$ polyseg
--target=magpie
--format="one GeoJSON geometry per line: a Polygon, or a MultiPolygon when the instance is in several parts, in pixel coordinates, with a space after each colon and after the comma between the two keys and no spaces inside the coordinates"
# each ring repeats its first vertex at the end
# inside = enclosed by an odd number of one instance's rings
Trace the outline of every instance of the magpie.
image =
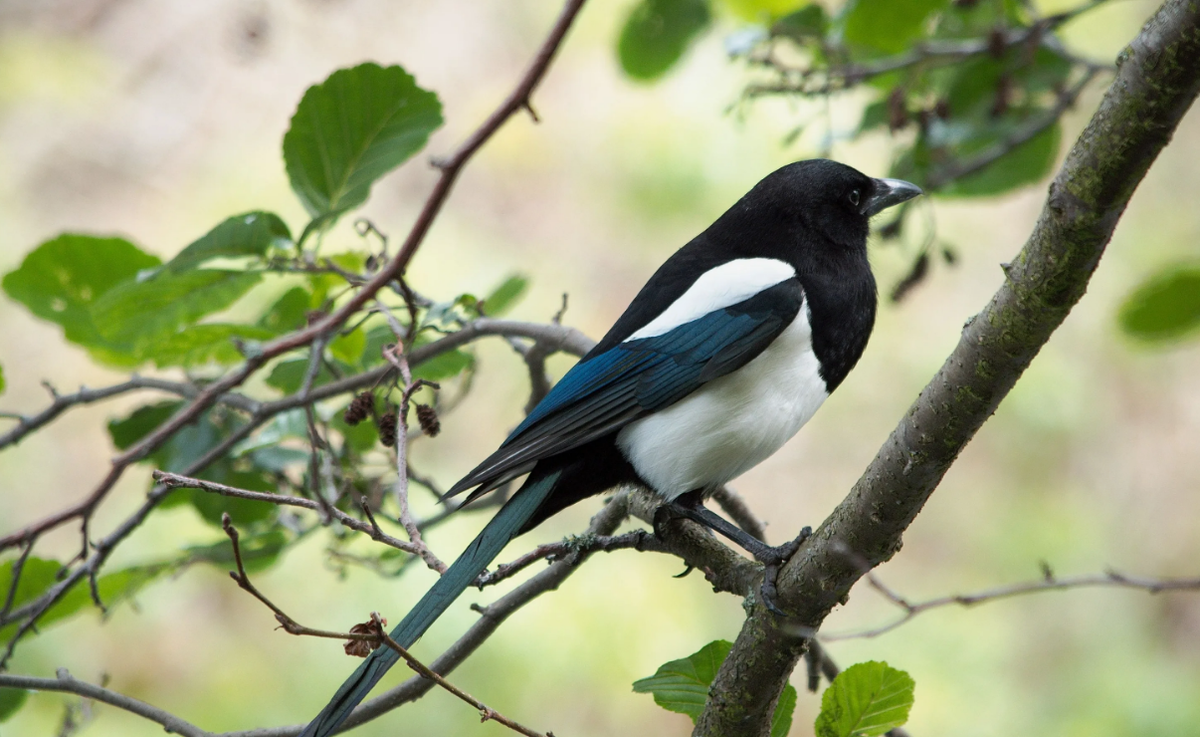
{"type": "MultiPolygon", "coordinates": [[[[790,163],[767,176],[708,228],[673,255],[657,270],[602,340],[571,369],[495,451],[449,490],[448,496],[474,489],[467,501],[525,474],[525,482],[390,635],[402,646],[410,647],[513,539],[569,505],[623,483],[639,483],[660,496],[666,515],[690,518],[728,536],[769,567],[777,567],[798,548],[801,538],[773,549],[703,507],[703,497],[772,455],[810,419],[861,357],[873,327],[878,297],[866,250],[870,216],[922,193],[916,185],[896,179],[873,179],[848,166],[821,159],[790,163]]],[[[300,736],[325,737],[333,732],[399,657],[383,646],[368,657],[300,736]]]]}

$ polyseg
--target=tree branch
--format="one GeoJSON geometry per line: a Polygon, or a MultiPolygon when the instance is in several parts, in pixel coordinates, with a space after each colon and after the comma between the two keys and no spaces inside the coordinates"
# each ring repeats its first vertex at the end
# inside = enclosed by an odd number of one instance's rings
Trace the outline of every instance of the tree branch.
{"type": "Polygon", "coordinates": [[[1111,569],[1104,573],[1058,578],[1047,568],[1041,579],[1002,586],[970,594],[949,595],[913,603],[885,584],[869,570],[863,575],[870,586],[903,611],[902,616],[885,625],[860,631],[819,635],[819,639],[826,642],[876,637],[896,629],[924,612],[949,606],[970,606],[1028,594],[1083,588],[1125,588],[1139,590],[1154,594],[1170,591],[1200,591],[1200,577],[1182,578],[1158,578],[1128,575],[1111,569]]]}
{"type": "MultiPolygon", "coordinates": [[[[528,106],[530,96],[544,75],[552,59],[583,4],[583,0],[568,0],[555,24],[512,93],[459,148],[447,161],[438,164],[441,174],[398,254],[333,313],[302,329],[264,344],[259,352],[247,357],[245,363],[206,387],[190,402],[153,431],[113,459],[110,470],[86,498],[73,507],[31,527],[35,530],[44,531],[76,517],[90,514],[107,495],[129,466],[146,457],[184,426],[197,418],[224,394],[240,385],[272,359],[330,335],[361,309],[381,289],[402,276],[448,197],[453,184],[461,170],[474,153],[516,112],[528,106]]],[[[0,541],[0,550],[9,543],[10,537],[0,541]]]]}
{"type": "Polygon", "coordinates": [[[843,544],[874,566],[898,552],[902,535],[961,451],[996,407],[1082,295],[1120,217],[1137,186],[1200,91],[1200,5],[1193,0],[1168,0],[1120,57],[1116,78],[1050,187],[1048,200],[1030,239],[1007,271],[1008,279],[981,314],[967,324],[960,343],[899,424],[850,493],[780,573],[779,601],[795,618],[782,621],[756,605],[714,681],[694,734],[726,737],[767,735],[774,703],[805,648],[804,633],[815,631],[833,607],[844,599],[863,571],[837,550],[843,544]]]}
{"type": "Polygon", "coordinates": [[[55,679],[0,673],[0,688],[26,689],[37,691],[55,691],[75,694],[122,709],[162,725],[166,732],[178,734],[188,737],[212,737],[211,733],[207,732],[176,716],[154,706],[117,692],[76,679],[64,668],[59,668],[55,679]]]}

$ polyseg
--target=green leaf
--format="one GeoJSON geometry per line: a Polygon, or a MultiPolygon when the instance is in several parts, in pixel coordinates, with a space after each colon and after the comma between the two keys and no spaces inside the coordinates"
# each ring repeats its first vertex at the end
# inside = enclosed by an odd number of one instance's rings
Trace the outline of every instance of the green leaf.
{"type": "MultiPolygon", "coordinates": [[[[117,604],[131,597],[143,586],[169,568],[167,564],[155,564],[148,566],[137,566],[120,570],[101,576],[97,579],[97,587],[102,601],[107,605],[117,604]]],[[[64,567],[56,561],[30,557],[25,562],[13,601],[13,608],[19,607],[36,599],[58,583],[58,575],[64,567]]],[[[91,606],[91,596],[85,581],[75,583],[39,620],[39,626],[43,628],[85,610],[91,606]]],[[[14,560],[0,564],[0,591],[10,591],[14,560]]],[[[18,625],[14,623],[0,629],[0,640],[6,640],[14,634],[18,625]]]]}
{"type": "MultiPolygon", "coordinates": [[[[275,562],[280,554],[288,545],[289,537],[281,530],[271,530],[264,532],[240,532],[239,545],[247,572],[252,573],[263,570],[275,562]]],[[[231,543],[226,537],[222,539],[209,545],[186,547],[186,560],[207,562],[220,566],[227,566],[235,564],[231,543]]]]}
{"type": "Polygon", "coordinates": [[[865,47],[887,53],[899,53],[908,48],[912,41],[924,35],[926,24],[930,16],[948,5],[949,0],[906,0],[902,2],[895,0],[852,0],[844,6],[839,20],[844,40],[851,45],[865,47]]]}
{"type": "MultiPolygon", "coordinates": [[[[266,380],[267,384],[287,394],[295,393],[301,388],[309,362],[309,358],[283,359],[275,365],[271,373],[266,380]]],[[[314,380],[313,387],[330,382],[335,378],[323,362],[314,380]]]]}
{"type": "Polygon", "coordinates": [[[371,62],[335,72],[322,83],[309,88],[300,102],[283,141],[283,153],[291,186],[314,219],[329,222],[340,214],[365,202],[374,181],[412,156],[424,146],[431,132],[442,124],[441,105],[436,95],[417,86],[413,77],[398,65],[385,68],[371,62]]]}
{"type": "Polygon", "coordinates": [[[178,410],[182,403],[178,401],[168,401],[140,407],[124,419],[110,420],[107,427],[111,438],[116,448],[123,451],[132,446],[164,422],[178,410]]]}
{"type": "Polygon", "coordinates": [[[103,335],[91,311],[92,306],[117,285],[134,279],[139,272],[159,266],[161,260],[144,252],[128,241],[118,238],[104,238],[75,234],[63,234],[40,245],[26,257],[19,268],[5,275],[2,287],[11,298],[23,304],[36,316],[60,325],[67,340],[87,348],[97,360],[122,366],[134,365],[130,346],[118,344],[103,335]]]}
{"type": "MultiPolygon", "coordinates": [[[[732,643],[725,640],[717,640],[705,645],[702,649],[686,658],[669,662],[661,665],[653,676],[633,682],[633,691],[640,693],[651,693],[659,706],[669,711],[686,714],[695,722],[703,710],[710,686],[720,666],[732,648],[732,643]]],[[[770,737],[786,737],[790,727],[797,698],[796,690],[790,685],[786,685],[773,713],[770,737]]]]}
{"type": "MultiPolygon", "coordinates": [[[[197,489],[188,490],[191,504],[205,521],[217,527],[222,526],[222,515],[227,513],[236,525],[243,526],[271,519],[275,512],[275,505],[270,503],[216,494],[197,489]]],[[[203,479],[245,490],[268,493],[277,493],[277,485],[271,478],[259,472],[232,470],[226,461],[215,465],[202,474],[203,479]]]]}
{"type": "Polygon", "coordinates": [[[474,364],[474,356],[466,351],[455,349],[435,356],[412,367],[413,378],[421,378],[431,381],[439,381],[456,376],[474,364]]]}
{"type": "Polygon", "coordinates": [[[489,316],[497,316],[503,314],[518,302],[524,294],[528,286],[528,278],[522,275],[516,274],[509,277],[483,299],[483,308],[489,316]]]}
{"type": "Polygon", "coordinates": [[[211,313],[227,308],[260,281],[260,274],[225,270],[192,270],[176,274],[165,272],[147,280],[126,282],[109,291],[92,306],[92,314],[109,340],[137,343],[146,351],[146,344],[171,334],[211,313]]]}
{"type": "Polygon", "coordinates": [[[378,431],[374,422],[370,419],[365,420],[354,426],[347,425],[343,418],[343,412],[339,412],[332,419],[331,426],[342,434],[348,446],[354,451],[360,453],[372,450],[378,442],[378,431]]]}
{"type": "Polygon", "coordinates": [[[254,326],[222,323],[211,323],[192,326],[148,345],[142,352],[148,358],[152,359],[160,369],[175,366],[194,367],[212,364],[223,366],[239,363],[243,358],[234,341],[263,341],[275,336],[275,332],[254,326]]]}
{"type": "Polygon", "coordinates": [[[0,690],[0,723],[6,721],[18,712],[26,701],[29,691],[24,689],[4,688],[0,690]]]}
{"type": "Polygon", "coordinates": [[[262,427],[257,433],[234,446],[230,454],[236,458],[256,450],[275,446],[287,439],[296,438],[307,440],[309,436],[306,410],[302,408],[294,408],[280,413],[262,427]]]}
{"type": "Polygon", "coordinates": [[[270,247],[290,248],[292,244],[291,234],[286,224],[274,213],[255,211],[228,218],[199,239],[189,245],[166,265],[169,270],[177,272],[194,268],[214,258],[232,258],[250,256],[264,257],[270,247]]]}
{"type": "Polygon", "coordinates": [[[293,287],[279,298],[258,321],[259,326],[278,334],[292,331],[304,326],[306,322],[306,315],[312,305],[312,295],[302,287],[293,287]]]}
{"type": "Polygon", "coordinates": [[[1121,327],[1127,334],[1144,341],[1165,341],[1186,336],[1200,328],[1200,263],[1172,266],[1152,276],[1140,285],[1126,298],[1119,311],[1118,320],[1121,327]]]}
{"type": "MultiPolygon", "coordinates": [[[[58,574],[63,568],[62,564],[56,561],[31,556],[27,558],[22,568],[19,582],[12,601],[12,608],[16,609],[35,599],[56,583],[58,574]]],[[[15,560],[9,560],[0,565],[0,589],[6,597],[11,588],[13,570],[15,566],[15,560]]]]}
{"type": "Polygon", "coordinates": [[[785,684],[784,688],[777,703],[772,719],[770,733],[770,737],[787,737],[791,727],[795,708],[797,701],[797,690],[790,684],[785,684]]]}
{"type": "Polygon", "coordinates": [[[357,366],[362,358],[367,341],[365,330],[360,327],[343,335],[339,335],[331,341],[329,346],[330,354],[335,358],[349,365],[357,366]]]}
{"type": "Polygon", "coordinates": [[[0,366],[0,393],[3,393],[6,387],[6,383],[4,373],[3,366],[0,366]]]}
{"type": "Polygon", "coordinates": [[[803,42],[808,39],[823,37],[829,28],[829,18],[823,6],[815,3],[811,3],[779,19],[771,28],[771,35],[787,37],[798,42],[803,42]]]}
{"type": "Polygon", "coordinates": [[[823,694],[821,710],[815,722],[816,737],[876,737],[905,723],[913,703],[914,680],[906,673],[893,668],[882,662],[870,661],[851,666],[838,675],[823,694]]]}
{"type": "MultiPolygon", "coordinates": [[[[953,181],[936,193],[940,196],[985,196],[994,195],[1039,182],[1051,172],[1060,148],[1062,131],[1060,123],[1055,122],[1051,127],[1011,151],[979,171],[953,181]]],[[[960,157],[967,160],[990,145],[998,144],[1001,140],[998,136],[988,141],[962,147],[960,157]]]]}
{"type": "Polygon", "coordinates": [[[635,79],[646,81],[657,79],[679,60],[688,47],[711,23],[711,10],[708,0],[642,0],[634,8],[624,24],[618,43],[618,55],[622,68],[627,75],[635,79]]]}
{"type": "Polygon", "coordinates": [[[732,643],[725,640],[716,640],[706,645],[699,651],[685,658],[662,664],[653,676],[635,681],[633,685],[634,692],[652,694],[656,703],[666,710],[687,715],[695,722],[702,711],[707,698],[708,688],[715,676],[720,665],[732,649],[732,643]]]}

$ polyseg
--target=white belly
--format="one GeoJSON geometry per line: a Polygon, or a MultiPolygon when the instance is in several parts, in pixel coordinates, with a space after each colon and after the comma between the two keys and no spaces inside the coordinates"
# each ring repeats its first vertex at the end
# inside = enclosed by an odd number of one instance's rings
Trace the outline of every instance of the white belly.
{"type": "Polygon", "coordinates": [[[741,369],[713,381],[672,406],[626,426],[617,436],[617,444],[642,478],[668,501],[695,489],[711,490],[732,480],[773,454],[810,419],[828,395],[811,342],[811,331],[804,306],[795,319],[765,351],[741,369]]]}

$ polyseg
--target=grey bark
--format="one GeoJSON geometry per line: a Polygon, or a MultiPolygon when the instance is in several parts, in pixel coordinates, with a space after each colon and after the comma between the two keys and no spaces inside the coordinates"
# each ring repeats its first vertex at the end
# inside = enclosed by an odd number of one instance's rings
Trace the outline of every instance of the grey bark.
{"type": "Polygon", "coordinates": [[[1082,295],[1133,192],[1200,91],[1200,0],[1167,0],[1120,56],[1115,80],[1049,188],[1047,201],[1028,242],[1006,270],[1007,279],[984,310],[966,325],[959,344],[914,403],[849,494],[785,568],[780,577],[780,602],[795,618],[779,619],[756,604],[745,622],[732,651],[719,670],[693,734],[699,737],[760,737],[768,734],[775,702],[806,647],[805,635],[815,630],[869,567],[887,560],[900,549],[903,534],[964,447],[986,421],[1082,295]]]}

